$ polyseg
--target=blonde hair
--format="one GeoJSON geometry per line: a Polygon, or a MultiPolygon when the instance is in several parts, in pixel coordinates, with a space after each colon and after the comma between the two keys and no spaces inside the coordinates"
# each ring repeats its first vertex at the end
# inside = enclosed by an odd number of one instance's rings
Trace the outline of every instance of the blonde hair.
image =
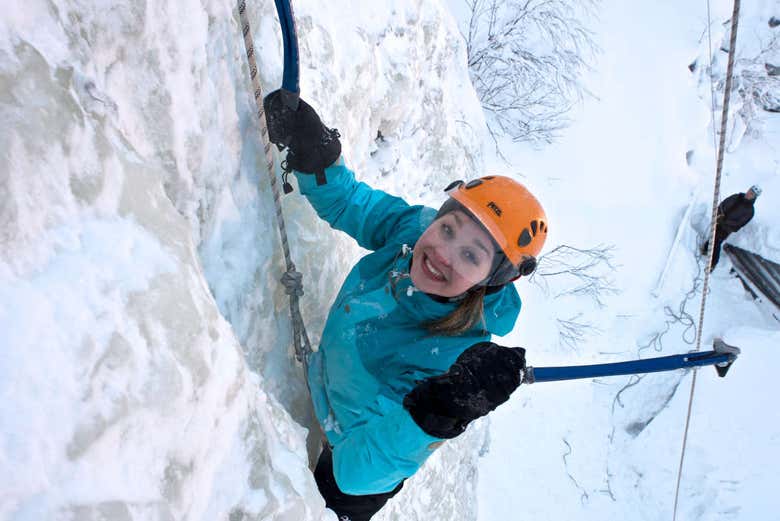
{"type": "Polygon", "coordinates": [[[470,330],[477,324],[481,322],[484,329],[484,299],[486,292],[486,286],[478,286],[469,290],[461,301],[456,309],[444,317],[423,323],[423,327],[432,335],[457,336],[462,334],[470,330]]]}

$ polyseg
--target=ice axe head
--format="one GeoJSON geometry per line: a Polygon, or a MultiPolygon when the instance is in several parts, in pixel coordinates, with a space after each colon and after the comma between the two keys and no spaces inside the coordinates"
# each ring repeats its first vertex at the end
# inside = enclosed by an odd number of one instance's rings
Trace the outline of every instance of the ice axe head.
{"type": "Polygon", "coordinates": [[[715,366],[718,376],[723,377],[725,376],[741,351],[738,347],[727,344],[720,338],[716,338],[714,341],[713,346],[714,351],[728,355],[728,361],[716,364],[715,366]]]}

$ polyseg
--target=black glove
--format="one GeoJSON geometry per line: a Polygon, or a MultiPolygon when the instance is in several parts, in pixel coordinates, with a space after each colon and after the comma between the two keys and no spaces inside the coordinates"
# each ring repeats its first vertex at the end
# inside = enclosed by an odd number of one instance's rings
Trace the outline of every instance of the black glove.
{"type": "Polygon", "coordinates": [[[425,379],[406,395],[403,404],[418,425],[428,434],[440,438],[452,438],[462,433],[471,421],[485,415],[509,399],[510,394],[521,384],[521,373],[525,368],[525,350],[521,348],[511,348],[500,346],[491,342],[482,342],[473,345],[462,353],[445,374],[425,379]]]}
{"type": "Polygon", "coordinates": [[[330,129],[323,125],[315,110],[307,103],[300,98],[297,110],[292,110],[284,100],[290,94],[279,89],[269,94],[263,101],[270,141],[281,149],[288,147],[287,161],[282,165],[285,171],[295,170],[306,173],[312,173],[317,175],[318,184],[325,184],[324,169],[334,163],[341,153],[340,135],[336,129],[330,129]]]}

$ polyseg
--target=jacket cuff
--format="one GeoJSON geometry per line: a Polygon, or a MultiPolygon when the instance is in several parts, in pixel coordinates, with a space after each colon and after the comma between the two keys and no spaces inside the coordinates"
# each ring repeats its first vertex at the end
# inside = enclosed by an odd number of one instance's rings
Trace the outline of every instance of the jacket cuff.
{"type": "MultiPolygon", "coordinates": [[[[325,177],[326,181],[338,182],[341,176],[349,175],[350,171],[346,168],[343,156],[339,156],[339,158],[331,165],[325,169],[325,177]]],[[[310,192],[318,187],[315,174],[301,172],[293,169],[293,171],[300,189],[302,193],[310,192]]]]}

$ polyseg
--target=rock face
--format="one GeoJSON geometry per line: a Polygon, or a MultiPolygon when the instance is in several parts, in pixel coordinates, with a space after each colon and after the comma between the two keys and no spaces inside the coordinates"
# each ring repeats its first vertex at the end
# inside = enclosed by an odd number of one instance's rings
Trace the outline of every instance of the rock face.
{"type": "MultiPolygon", "coordinates": [[[[291,363],[286,295],[278,284],[281,262],[268,182],[262,159],[235,5],[229,1],[171,1],[90,3],[66,0],[32,6],[12,0],[0,22],[0,397],[0,462],[4,471],[0,480],[0,519],[156,520],[249,519],[299,520],[329,518],[308,469],[305,427],[312,420],[299,370],[291,363]]],[[[345,0],[321,5],[295,5],[301,48],[303,96],[319,110],[327,124],[341,129],[347,160],[365,181],[418,202],[439,203],[432,194],[453,178],[480,175],[484,120],[468,79],[463,43],[447,11],[437,2],[394,1],[360,8],[345,0]]],[[[331,232],[296,194],[284,201],[296,264],[305,275],[304,315],[315,343],[339,283],[360,252],[350,241],[331,232]]],[[[455,479],[459,465],[472,474],[481,427],[443,451],[418,478],[427,493],[392,508],[409,516],[439,507],[424,498],[451,497],[442,519],[473,518],[473,482],[455,479]]],[[[281,44],[272,1],[250,5],[263,82],[270,90],[281,83],[281,44]]]]}

